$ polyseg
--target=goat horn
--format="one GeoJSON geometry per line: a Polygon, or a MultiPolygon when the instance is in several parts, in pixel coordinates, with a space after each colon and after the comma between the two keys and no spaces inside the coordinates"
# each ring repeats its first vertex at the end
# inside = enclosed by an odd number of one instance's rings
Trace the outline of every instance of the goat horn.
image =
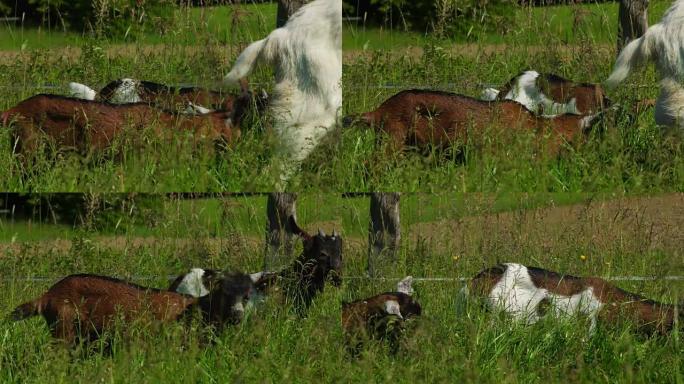
{"type": "Polygon", "coordinates": [[[338,232],[337,234],[336,229],[333,229],[332,235],[333,237],[337,237],[338,236],[338,232]]]}
{"type": "Polygon", "coordinates": [[[319,228],[318,231],[318,235],[321,236],[325,236],[325,234],[321,228],[319,228]]]}

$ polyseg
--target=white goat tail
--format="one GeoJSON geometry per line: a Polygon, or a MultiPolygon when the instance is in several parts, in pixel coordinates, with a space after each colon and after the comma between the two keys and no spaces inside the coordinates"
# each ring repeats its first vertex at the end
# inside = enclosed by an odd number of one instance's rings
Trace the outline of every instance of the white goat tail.
{"type": "Polygon", "coordinates": [[[224,84],[229,85],[235,85],[239,84],[239,81],[249,75],[257,64],[257,62],[262,55],[262,51],[268,42],[269,38],[268,37],[251,44],[240,54],[229,73],[223,79],[224,84]]]}
{"type": "Polygon", "coordinates": [[[609,89],[613,89],[626,79],[633,69],[643,65],[647,62],[652,59],[652,55],[655,47],[655,38],[662,28],[658,25],[654,25],[641,37],[632,41],[623,48],[616,61],[613,71],[609,77],[605,82],[605,86],[609,89]]]}

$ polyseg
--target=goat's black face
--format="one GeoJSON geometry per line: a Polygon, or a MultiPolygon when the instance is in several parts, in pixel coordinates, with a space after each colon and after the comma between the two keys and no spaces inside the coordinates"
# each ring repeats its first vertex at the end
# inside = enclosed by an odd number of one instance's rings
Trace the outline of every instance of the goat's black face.
{"type": "Polygon", "coordinates": [[[320,230],[317,235],[311,238],[311,248],[309,251],[312,256],[316,255],[318,265],[324,267],[326,275],[330,274],[332,284],[336,286],[341,286],[342,262],[342,238],[334,230],[332,235],[327,235],[320,230]]]}
{"type": "Polygon", "coordinates": [[[405,318],[407,318],[413,316],[420,316],[422,313],[422,309],[419,303],[415,301],[411,298],[406,304],[402,306],[401,311],[403,315],[404,313],[405,318]]]}
{"type": "Polygon", "coordinates": [[[244,312],[244,306],[254,291],[254,285],[249,275],[241,273],[223,276],[217,283],[215,288],[208,297],[210,307],[209,312],[212,322],[238,324],[242,319],[244,312]]]}
{"type": "Polygon", "coordinates": [[[404,293],[400,292],[396,293],[400,306],[400,310],[402,314],[405,319],[414,316],[420,316],[422,313],[422,309],[419,303],[411,296],[404,293]]]}

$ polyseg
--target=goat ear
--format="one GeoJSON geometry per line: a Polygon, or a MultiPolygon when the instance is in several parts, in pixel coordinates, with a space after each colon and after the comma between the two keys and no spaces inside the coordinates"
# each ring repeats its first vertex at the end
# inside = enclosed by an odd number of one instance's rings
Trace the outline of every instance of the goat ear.
{"type": "Polygon", "coordinates": [[[403,279],[397,283],[397,291],[409,295],[409,296],[413,294],[414,292],[413,287],[412,289],[413,278],[412,276],[408,276],[403,279]]]}
{"type": "Polygon", "coordinates": [[[320,228],[318,228],[318,235],[322,237],[325,237],[325,232],[320,228]]]}
{"type": "Polygon", "coordinates": [[[400,310],[400,306],[398,302],[395,300],[386,300],[384,306],[385,312],[388,314],[395,315],[402,319],[403,319],[403,317],[400,310]]]}
{"type": "Polygon", "coordinates": [[[333,229],[332,236],[332,237],[336,237],[339,236],[339,235],[336,230],[337,229],[333,229]]]}

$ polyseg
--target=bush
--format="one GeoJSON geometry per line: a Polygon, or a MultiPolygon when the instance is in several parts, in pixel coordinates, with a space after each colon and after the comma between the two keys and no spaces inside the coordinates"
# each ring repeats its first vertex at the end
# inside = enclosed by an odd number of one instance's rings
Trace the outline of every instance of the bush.
{"type": "Polygon", "coordinates": [[[6,15],[19,17],[32,24],[47,26],[51,28],[60,28],[80,32],[94,32],[100,36],[133,36],[148,31],[160,31],[164,33],[173,20],[174,9],[177,4],[175,0],[31,0],[20,2],[13,0],[0,0],[0,11],[6,15]]]}
{"type": "Polygon", "coordinates": [[[389,27],[414,30],[429,33],[433,33],[439,37],[464,37],[473,38],[484,32],[507,32],[512,26],[513,8],[518,3],[510,0],[368,0],[345,0],[344,12],[349,16],[359,16],[372,23],[389,27]]]}

